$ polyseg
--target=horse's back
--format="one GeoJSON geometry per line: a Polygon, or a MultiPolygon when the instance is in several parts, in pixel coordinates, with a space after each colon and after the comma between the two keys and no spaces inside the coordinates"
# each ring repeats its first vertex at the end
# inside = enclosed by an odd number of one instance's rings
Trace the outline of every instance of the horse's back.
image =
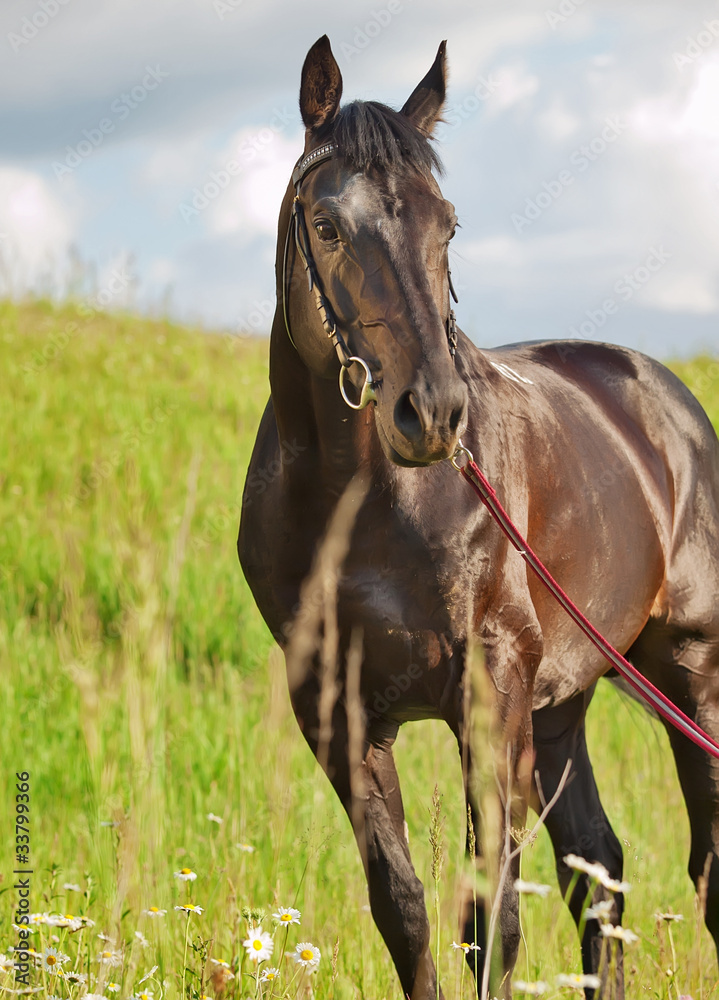
{"type": "MultiPolygon", "coordinates": [[[[632,456],[632,463],[645,482],[651,479],[656,519],[664,524],[663,539],[665,580],[653,613],[683,617],[687,622],[706,623],[714,630],[719,629],[719,440],[704,409],[683,382],[665,366],[640,352],[601,343],[566,341],[511,345],[486,352],[498,364],[514,367],[541,388],[544,383],[552,394],[579,392],[581,397],[602,413],[608,433],[615,434],[632,456]],[[657,498],[663,509],[657,513],[657,498]]],[[[606,490],[605,502],[613,503],[612,490],[606,490]]]]}

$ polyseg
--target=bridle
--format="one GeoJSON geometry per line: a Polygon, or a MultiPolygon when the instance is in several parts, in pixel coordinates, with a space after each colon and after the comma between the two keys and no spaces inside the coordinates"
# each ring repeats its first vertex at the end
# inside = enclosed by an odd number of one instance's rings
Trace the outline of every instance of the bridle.
{"type": "MultiPolygon", "coordinates": [[[[313,150],[299,159],[293,171],[292,182],[295,189],[290,222],[287,229],[284,251],[282,281],[282,298],[284,322],[290,342],[297,349],[289,324],[288,309],[288,257],[291,233],[294,233],[295,245],[307,275],[309,289],[314,295],[316,304],[326,335],[333,343],[340,363],[339,386],[343,399],[352,409],[360,410],[376,399],[377,383],[373,380],[370,368],[364,359],[352,354],[339,327],[331,306],[323,291],[316,265],[311,249],[303,207],[300,201],[300,190],[302,181],[308,172],[333,157],[338,147],[330,142],[313,150]],[[355,363],[363,368],[365,376],[358,401],[351,400],[347,393],[345,381],[348,369],[355,363]]],[[[450,301],[450,305],[446,329],[448,344],[451,356],[455,356],[458,338],[455,314],[450,301]]],[[[451,272],[448,267],[449,292],[454,302],[458,300],[452,281],[451,272]]]]}

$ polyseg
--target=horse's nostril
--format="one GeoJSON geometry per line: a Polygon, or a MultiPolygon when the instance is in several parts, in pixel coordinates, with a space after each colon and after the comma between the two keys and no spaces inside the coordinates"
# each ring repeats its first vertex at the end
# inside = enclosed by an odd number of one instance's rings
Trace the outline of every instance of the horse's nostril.
{"type": "Polygon", "coordinates": [[[422,436],[424,428],[422,420],[415,404],[412,390],[406,390],[399,398],[395,406],[394,418],[397,429],[410,441],[418,441],[422,436]]]}

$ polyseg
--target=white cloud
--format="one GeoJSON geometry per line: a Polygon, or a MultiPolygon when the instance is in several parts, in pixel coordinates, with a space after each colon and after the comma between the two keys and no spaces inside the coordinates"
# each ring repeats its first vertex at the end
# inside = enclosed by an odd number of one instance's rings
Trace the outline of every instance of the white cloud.
{"type": "Polygon", "coordinates": [[[73,223],[67,210],[53,194],[45,181],[35,173],[11,167],[0,167],[0,232],[4,236],[1,244],[4,260],[3,273],[11,291],[22,291],[49,277],[54,280],[66,263],[73,234],[73,223]]]}
{"type": "Polygon", "coordinates": [[[240,130],[233,138],[227,155],[218,159],[217,170],[224,170],[232,159],[240,164],[240,172],[229,180],[227,186],[211,203],[208,209],[208,228],[215,235],[239,234],[248,242],[259,234],[275,235],[280,205],[294,165],[302,148],[298,138],[289,138],[266,127],[253,127],[240,130]]]}

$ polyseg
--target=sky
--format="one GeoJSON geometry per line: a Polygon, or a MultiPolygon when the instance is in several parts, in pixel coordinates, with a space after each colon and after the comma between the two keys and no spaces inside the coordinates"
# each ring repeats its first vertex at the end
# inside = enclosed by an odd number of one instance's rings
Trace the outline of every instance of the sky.
{"type": "Polygon", "coordinates": [[[328,34],[344,78],[344,99],[376,99],[399,108],[432,64],[440,40],[448,39],[449,86],[445,120],[435,135],[445,168],[442,191],[454,203],[462,226],[452,244],[452,270],[459,297],[458,323],[478,345],[487,347],[526,340],[579,338],[624,344],[663,359],[719,351],[719,2],[615,2],[611,0],[442,0],[373,0],[282,2],[275,0],[3,0],[0,15],[0,294],[71,294],[110,308],[129,308],[222,329],[268,333],[274,306],[274,254],[278,209],[304,138],[297,101],[303,57],[319,35],[328,34]]]}

